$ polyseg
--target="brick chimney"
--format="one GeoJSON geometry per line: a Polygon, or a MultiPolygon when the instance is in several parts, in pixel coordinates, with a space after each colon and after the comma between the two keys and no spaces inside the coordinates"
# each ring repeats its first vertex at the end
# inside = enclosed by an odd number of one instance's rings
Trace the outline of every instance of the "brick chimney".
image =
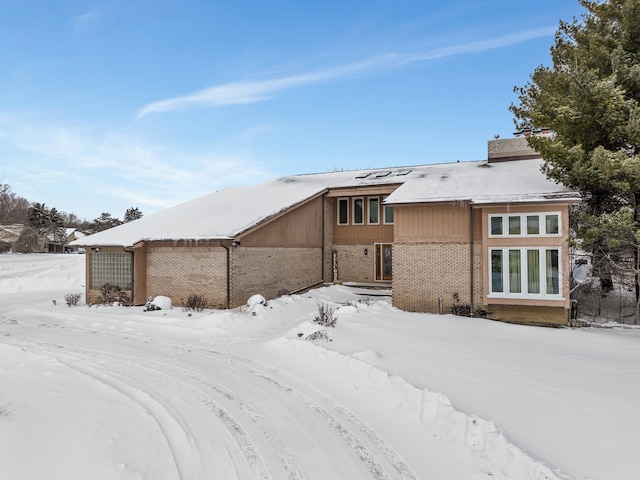
{"type": "Polygon", "coordinates": [[[539,136],[549,136],[553,134],[549,129],[537,129],[514,132],[514,138],[504,139],[500,139],[496,134],[496,139],[488,141],[488,163],[519,160],[536,159],[541,158],[540,154],[531,148],[528,144],[527,137],[532,135],[539,136]]]}

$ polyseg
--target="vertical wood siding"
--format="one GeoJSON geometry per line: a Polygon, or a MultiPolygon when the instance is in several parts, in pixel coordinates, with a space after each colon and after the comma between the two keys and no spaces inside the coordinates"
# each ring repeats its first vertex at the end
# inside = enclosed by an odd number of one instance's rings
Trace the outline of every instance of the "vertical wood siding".
{"type": "Polygon", "coordinates": [[[447,204],[440,204],[397,206],[395,210],[395,243],[410,242],[468,242],[470,234],[470,209],[468,203],[449,203],[447,204]]]}
{"type": "Polygon", "coordinates": [[[288,212],[276,219],[240,237],[242,246],[279,247],[322,247],[323,227],[322,219],[323,207],[323,199],[319,197],[288,212]]]}

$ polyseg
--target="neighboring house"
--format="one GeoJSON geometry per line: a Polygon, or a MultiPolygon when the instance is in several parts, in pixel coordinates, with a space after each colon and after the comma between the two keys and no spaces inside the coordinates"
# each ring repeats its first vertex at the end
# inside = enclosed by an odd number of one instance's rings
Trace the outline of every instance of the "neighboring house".
{"type": "Polygon", "coordinates": [[[14,243],[19,237],[21,233],[25,227],[23,224],[13,224],[9,225],[0,225],[0,253],[7,252],[11,250],[14,243]]]}
{"type": "Polygon", "coordinates": [[[104,283],[116,284],[130,294],[134,304],[144,304],[149,296],[168,295],[178,305],[190,294],[202,294],[219,309],[240,306],[255,292],[270,298],[331,282],[351,282],[392,286],[393,305],[408,311],[451,313],[452,307],[504,321],[565,325],[569,316],[569,206],[579,201],[579,194],[547,180],[541,169],[542,161],[522,138],[489,141],[489,161],[386,168],[285,177],[258,186],[227,189],[73,242],[72,246],[87,246],[87,302],[95,301],[104,283]]]}

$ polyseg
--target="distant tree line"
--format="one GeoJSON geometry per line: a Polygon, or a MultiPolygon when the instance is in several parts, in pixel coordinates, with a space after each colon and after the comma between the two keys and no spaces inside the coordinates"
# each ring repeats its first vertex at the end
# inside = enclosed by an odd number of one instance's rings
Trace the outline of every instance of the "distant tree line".
{"type": "Polygon", "coordinates": [[[21,224],[25,226],[19,238],[14,246],[16,251],[27,252],[42,251],[40,247],[45,240],[58,244],[63,244],[66,238],[66,229],[70,227],[89,234],[105,230],[141,218],[144,214],[136,207],[130,207],[125,211],[122,221],[105,211],[91,222],[80,218],[74,214],[58,211],[55,207],[49,208],[43,203],[31,202],[13,192],[10,185],[5,183],[0,183],[0,225],[6,225],[21,224]]]}

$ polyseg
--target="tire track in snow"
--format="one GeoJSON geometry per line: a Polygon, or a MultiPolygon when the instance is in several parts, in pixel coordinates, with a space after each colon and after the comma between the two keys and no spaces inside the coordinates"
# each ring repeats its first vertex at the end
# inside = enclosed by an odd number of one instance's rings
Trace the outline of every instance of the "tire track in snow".
{"type": "MultiPolygon", "coordinates": [[[[244,363],[249,373],[268,382],[306,404],[335,429],[345,436],[348,442],[354,441],[348,432],[342,432],[343,427],[332,415],[309,395],[302,392],[302,389],[306,390],[339,413],[368,437],[375,447],[382,452],[402,480],[418,480],[415,474],[393,447],[368,425],[347,408],[328,395],[298,378],[276,367],[245,357],[226,352],[225,353],[209,351],[221,359],[227,357],[233,361],[244,363]],[[275,378],[273,374],[287,379],[287,381],[297,385],[296,389],[275,378]]],[[[371,473],[376,472],[378,467],[370,464],[371,473]]],[[[356,444],[360,450],[361,442],[355,439],[356,444]]],[[[370,460],[366,458],[361,459],[369,465],[370,460]]],[[[374,478],[387,478],[385,477],[378,477],[374,475],[374,478]]]]}
{"type": "Polygon", "coordinates": [[[179,476],[180,480],[197,479],[205,479],[201,468],[202,462],[194,446],[194,440],[185,425],[168,412],[162,404],[145,392],[117,379],[111,374],[107,374],[84,364],[79,364],[60,358],[60,354],[55,357],[64,365],[95,380],[110,387],[128,397],[141,406],[150,414],[162,432],[170,451],[179,476]]]}
{"type": "MultiPolygon", "coordinates": [[[[174,349],[193,355],[200,355],[239,369],[273,386],[312,412],[333,430],[363,464],[373,480],[386,480],[392,478],[402,480],[416,480],[416,476],[399,454],[375,431],[343,405],[319,390],[289,373],[267,364],[245,357],[226,352],[219,352],[193,345],[178,344],[164,340],[151,338],[136,334],[97,330],[79,326],[64,326],[54,325],[62,329],[79,331],[85,334],[98,335],[125,340],[137,341],[156,346],[174,349]],[[372,453],[372,448],[381,454],[389,465],[388,470],[381,466],[378,459],[379,455],[372,453]],[[355,429],[366,437],[367,446],[347,425],[352,425],[355,429]],[[287,379],[288,384],[278,380],[275,376],[287,379]]],[[[232,401],[258,426],[261,432],[268,440],[281,461],[289,480],[296,480],[304,478],[294,456],[272,427],[266,427],[267,423],[260,413],[229,390],[211,382],[210,378],[201,375],[193,370],[178,369],[173,364],[172,368],[213,390],[232,401]]],[[[250,445],[241,426],[227,412],[213,401],[207,405],[235,438],[249,464],[256,454],[250,445]]],[[[113,355],[109,352],[84,351],[90,354],[113,355]]],[[[169,378],[164,371],[152,369],[155,373],[169,378]]],[[[137,362],[150,360],[135,357],[130,357],[137,362]]],[[[157,364],[166,371],[167,364],[157,364]]],[[[208,402],[201,398],[202,403],[208,402]]]]}
{"type": "MultiPolygon", "coordinates": [[[[129,355],[110,353],[47,342],[35,342],[23,337],[24,343],[11,342],[16,346],[25,347],[25,343],[30,346],[37,345],[40,353],[47,353],[64,365],[116,390],[143,407],[150,415],[159,427],[171,452],[180,480],[207,479],[203,460],[199,453],[200,448],[185,419],[171,407],[171,402],[163,401],[157,391],[154,396],[132,385],[135,378],[129,378],[129,383],[116,377],[124,377],[124,375],[105,371],[104,367],[96,365],[89,366],[88,356],[95,360],[100,357],[106,362],[105,367],[113,367],[115,360],[124,364],[135,365],[135,369],[154,379],[161,379],[184,392],[188,393],[209,409],[225,428],[236,443],[255,479],[262,480],[271,480],[272,476],[258,448],[248,433],[227,409],[201,391],[174,376],[166,374],[168,364],[129,355]],[[157,368],[149,368],[141,363],[154,363],[157,368]]],[[[278,456],[288,462],[282,467],[290,473],[287,478],[291,480],[304,480],[293,455],[289,451],[278,456]]],[[[181,370],[182,375],[188,372],[181,370]]],[[[215,391],[223,391],[220,387],[215,391]]],[[[253,407],[244,407],[248,410],[253,407]]]]}

